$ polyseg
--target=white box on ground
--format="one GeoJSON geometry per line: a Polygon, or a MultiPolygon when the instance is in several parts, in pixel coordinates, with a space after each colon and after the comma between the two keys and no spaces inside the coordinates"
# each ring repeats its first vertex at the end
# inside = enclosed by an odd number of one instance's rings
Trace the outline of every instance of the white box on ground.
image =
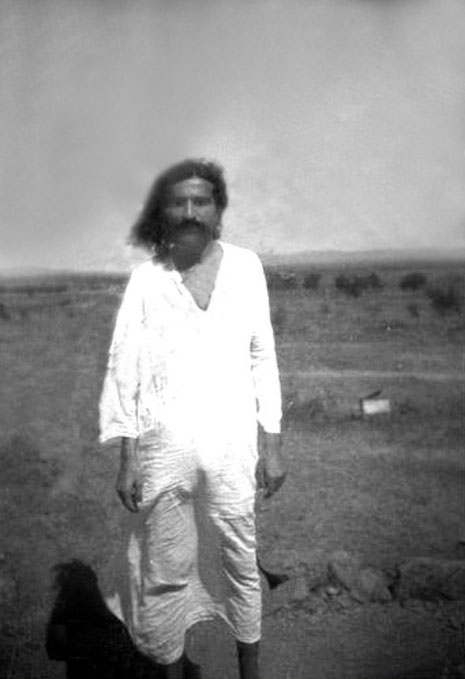
{"type": "Polygon", "coordinates": [[[386,414],[391,412],[391,405],[389,399],[362,399],[361,404],[362,414],[367,415],[386,414]]]}

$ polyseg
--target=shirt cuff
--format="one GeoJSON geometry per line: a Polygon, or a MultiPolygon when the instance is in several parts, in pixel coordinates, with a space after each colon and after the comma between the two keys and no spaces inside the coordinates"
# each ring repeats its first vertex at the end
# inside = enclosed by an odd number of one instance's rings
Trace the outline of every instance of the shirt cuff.
{"type": "Polygon", "coordinates": [[[116,439],[120,439],[124,437],[132,439],[137,439],[139,435],[137,431],[130,429],[117,428],[113,428],[101,433],[99,437],[99,444],[103,445],[113,441],[116,439]]]}
{"type": "Polygon", "coordinates": [[[266,433],[275,434],[281,434],[281,419],[268,419],[264,420],[261,418],[259,418],[259,422],[263,429],[266,433]]]}

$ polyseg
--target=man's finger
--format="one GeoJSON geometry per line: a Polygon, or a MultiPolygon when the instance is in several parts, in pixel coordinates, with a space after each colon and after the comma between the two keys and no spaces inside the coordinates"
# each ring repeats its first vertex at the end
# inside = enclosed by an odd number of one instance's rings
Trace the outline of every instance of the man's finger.
{"type": "Polygon", "coordinates": [[[119,490],[118,489],[117,493],[120,500],[122,504],[127,510],[132,511],[130,504],[129,505],[128,497],[125,491],[119,490]]]}
{"type": "Polygon", "coordinates": [[[255,475],[257,486],[259,488],[265,488],[266,486],[265,475],[265,471],[264,467],[263,460],[259,459],[256,466],[255,475]]]}
{"type": "Polygon", "coordinates": [[[137,500],[134,494],[134,491],[129,491],[118,489],[117,493],[121,501],[125,508],[131,512],[138,512],[138,505],[137,500]]]}
{"type": "Polygon", "coordinates": [[[264,496],[266,499],[270,497],[278,491],[283,484],[286,478],[286,474],[282,475],[283,476],[272,478],[267,478],[265,486],[266,488],[264,496]]]}
{"type": "Polygon", "coordinates": [[[139,504],[141,500],[141,495],[140,490],[138,490],[135,486],[131,494],[131,499],[132,511],[134,512],[138,512],[139,510],[139,504]]]}
{"type": "Polygon", "coordinates": [[[129,495],[128,497],[127,495],[125,506],[133,513],[135,513],[139,511],[138,505],[136,500],[134,496],[133,495],[129,495]]]}
{"type": "Polygon", "coordinates": [[[135,482],[134,487],[134,498],[136,503],[138,504],[143,501],[142,500],[142,483],[138,482],[135,482]]]}

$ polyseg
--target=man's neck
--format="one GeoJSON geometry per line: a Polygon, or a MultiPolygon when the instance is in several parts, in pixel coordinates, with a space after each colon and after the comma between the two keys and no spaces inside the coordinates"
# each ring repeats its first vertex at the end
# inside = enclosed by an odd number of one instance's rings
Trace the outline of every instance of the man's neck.
{"type": "Polygon", "coordinates": [[[208,308],[211,297],[213,291],[223,255],[223,250],[217,241],[212,241],[210,246],[203,256],[200,262],[192,267],[181,272],[182,281],[184,285],[191,294],[197,305],[204,310],[208,308]]]}

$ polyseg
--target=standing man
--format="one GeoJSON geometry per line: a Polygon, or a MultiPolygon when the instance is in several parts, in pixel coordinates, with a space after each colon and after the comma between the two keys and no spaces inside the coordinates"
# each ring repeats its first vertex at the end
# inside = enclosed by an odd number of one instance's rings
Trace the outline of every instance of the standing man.
{"type": "Polygon", "coordinates": [[[195,623],[219,614],[229,624],[237,643],[241,679],[257,679],[261,615],[261,592],[257,564],[254,503],[257,479],[268,497],[278,490],[285,478],[280,443],[281,406],[279,380],[263,266],[254,252],[220,241],[221,219],[227,204],[227,192],[222,170],[216,163],[190,158],[168,169],[156,180],[132,232],[133,243],[150,248],[154,257],[133,271],[117,317],[100,406],[101,441],[121,438],[121,459],[116,492],[133,517],[128,548],[130,598],[123,615],[134,640],[142,652],[165,665],[167,679],[186,677],[185,632],[195,623]],[[258,461],[257,446],[257,420],[263,432],[263,450],[258,461]]]}

